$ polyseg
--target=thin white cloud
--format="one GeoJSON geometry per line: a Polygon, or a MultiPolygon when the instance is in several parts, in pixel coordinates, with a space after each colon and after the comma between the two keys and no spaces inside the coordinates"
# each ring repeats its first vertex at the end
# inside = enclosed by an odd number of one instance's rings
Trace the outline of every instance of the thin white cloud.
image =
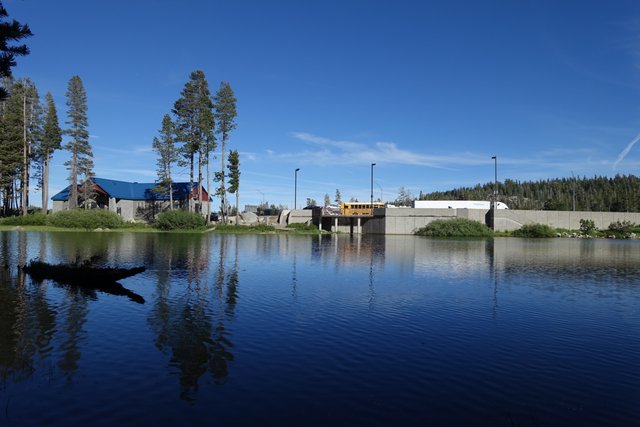
{"type": "MultiPolygon", "coordinates": [[[[286,160],[288,159],[319,164],[342,165],[365,164],[374,163],[432,167],[433,168],[454,170],[459,167],[491,164],[490,156],[465,152],[454,155],[444,156],[428,155],[400,148],[396,143],[381,141],[370,145],[342,140],[334,140],[304,132],[295,132],[290,135],[299,140],[319,146],[317,150],[309,150],[293,153],[277,153],[272,150],[267,150],[268,155],[286,160]]],[[[501,160],[504,163],[516,164],[524,160],[506,158],[501,160]]]]}
{"type": "Polygon", "coordinates": [[[611,167],[614,172],[617,168],[619,163],[622,162],[633,147],[640,139],[640,134],[638,134],[625,148],[618,156],[618,157],[611,167]]]}

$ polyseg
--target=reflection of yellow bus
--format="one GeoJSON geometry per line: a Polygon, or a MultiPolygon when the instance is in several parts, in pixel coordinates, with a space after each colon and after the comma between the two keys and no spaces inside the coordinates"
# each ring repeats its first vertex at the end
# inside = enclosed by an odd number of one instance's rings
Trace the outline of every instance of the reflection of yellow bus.
{"type": "Polygon", "coordinates": [[[372,208],[384,208],[384,203],[374,202],[373,205],[371,203],[355,202],[353,203],[341,203],[340,212],[341,210],[341,215],[348,216],[372,216],[372,208]]]}

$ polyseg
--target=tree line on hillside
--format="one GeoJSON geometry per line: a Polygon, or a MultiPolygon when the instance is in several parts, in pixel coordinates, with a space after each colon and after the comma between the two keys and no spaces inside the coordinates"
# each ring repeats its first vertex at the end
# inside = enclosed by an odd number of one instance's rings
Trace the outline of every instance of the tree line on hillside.
{"type": "MultiPolygon", "coordinates": [[[[503,182],[498,182],[498,201],[504,202],[512,209],[537,210],[562,210],[618,212],[640,212],[640,178],[633,175],[617,175],[612,178],[601,176],[575,178],[562,178],[534,181],[519,181],[507,179],[503,182]]],[[[420,192],[417,200],[490,200],[494,190],[494,183],[490,182],[472,187],[462,187],[447,191],[427,193],[420,192]]]]}

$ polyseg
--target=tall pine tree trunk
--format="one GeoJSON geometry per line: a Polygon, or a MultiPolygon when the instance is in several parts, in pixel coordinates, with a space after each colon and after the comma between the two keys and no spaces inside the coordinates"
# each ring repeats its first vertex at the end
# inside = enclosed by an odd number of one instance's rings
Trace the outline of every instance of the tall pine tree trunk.
{"type": "Polygon", "coordinates": [[[172,185],[171,168],[171,164],[169,163],[167,167],[168,185],[169,197],[170,207],[169,205],[169,210],[173,210],[174,206],[173,205],[173,194],[172,185]]]}
{"type": "Polygon", "coordinates": [[[207,184],[206,188],[209,190],[207,204],[206,221],[208,225],[211,221],[211,197],[210,174],[210,154],[209,149],[207,149],[206,168],[207,184]]]}
{"type": "Polygon", "coordinates": [[[240,224],[239,223],[239,190],[236,190],[236,225],[240,224]]]}
{"type": "Polygon", "coordinates": [[[72,154],[71,171],[70,196],[68,201],[69,209],[75,209],[78,205],[78,190],[77,186],[78,168],[78,147],[77,124],[74,124],[74,137],[72,154]]]}
{"type": "Polygon", "coordinates": [[[26,102],[26,94],[23,97],[23,149],[22,182],[22,215],[27,215],[28,206],[29,176],[29,164],[28,159],[29,151],[27,133],[27,125],[26,102]]]}
{"type": "Polygon", "coordinates": [[[43,163],[42,180],[42,210],[46,215],[48,211],[48,190],[49,170],[50,155],[47,151],[44,155],[43,163]]]}
{"type": "Polygon", "coordinates": [[[202,215],[203,211],[202,206],[202,143],[198,154],[198,213],[202,215]]]}
{"type": "Polygon", "coordinates": [[[222,210],[222,216],[223,224],[227,225],[227,211],[226,190],[225,175],[226,177],[225,168],[225,153],[226,139],[226,135],[227,134],[223,133],[223,137],[221,143],[221,188],[222,210]]]}
{"type": "Polygon", "coordinates": [[[188,198],[189,208],[189,212],[194,212],[193,190],[194,176],[194,153],[195,152],[191,151],[190,156],[190,178],[189,193],[188,198]]]}

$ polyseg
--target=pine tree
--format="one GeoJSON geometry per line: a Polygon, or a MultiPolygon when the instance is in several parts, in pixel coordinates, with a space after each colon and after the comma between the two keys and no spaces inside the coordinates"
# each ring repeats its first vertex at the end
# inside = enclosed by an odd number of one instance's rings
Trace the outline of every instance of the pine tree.
{"type": "Polygon", "coordinates": [[[18,86],[21,90],[22,102],[22,136],[23,141],[21,185],[22,193],[22,203],[21,210],[23,215],[28,214],[29,198],[29,190],[31,162],[37,149],[38,143],[41,137],[42,124],[41,119],[41,107],[38,93],[34,83],[27,78],[18,82],[18,86]]]}
{"type": "Polygon", "coordinates": [[[228,162],[229,178],[229,182],[228,193],[235,194],[236,198],[235,210],[236,212],[236,225],[240,224],[239,223],[239,190],[240,168],[239,154],[237,150],[231,150],[229,154],[228,162]]]}
{"type": "Polygon", "coordinates": [[[171,165],[178,161],[178,152],[175,143],[175,125],[167,113],[163,118],[162,123],[162,127],[159,132],[161,134],[159,139],[154,137],[153,142],[153,149],[158,153],[157,166],[159,192],[169,196],[169,204],[170,210],[173,210],[173,199],[171,165]]]}
{"type": "Polygon", "coordinates": [[[213,104],[211,100],[211,95],[204,72],[200,70],[191,72],[189,80],[185,85],[181,93],[181,98],[176,101],[172,111],[175,116],[176,139],[184,144],[181,150],[182,155],[185,160],[182,164],[187,164],[190,168],[190,185],[189,210],[194,212],[192,197],[194,186],[194,164],[196,153],[198,154],[198,200],[201,207],[202,195],[202,169],[203,163],[208,163],[209,153],[215,149],[213,104]]]}
{"type": "Polygon", "coordinates": [[[229,139],[230,133],[236,128],[235,119],[237,115],[236,108],[236,99],[233,90],[228,82],[221,82],[220,86],[214,99],[215,103],[215,113],[217,121],[217,131],[221,136],[221,177],[220,191],[222,202],[222,220],[225,225],[227,222],[227,208],[225,178],[225,153],[226,145],[229,139]]]}
{"type": "Polygon", "coordinates": [[[2,110],[0,154],[0,188],[2,189],[3,209],[3,215],[9,215],[17,210],[17,199],[16,184],[22,167],[23,153],[23,100],[20,91],[14,90],[16,83],[6,78],[3,85],[9,89],[9,97],[2,101],[2,110]]]}
{"type": "Polygon", "coordinates": [[[2,126],[2,149],[0,149],[0,187],[3,193],[4,203],[4,213],[7,214],[19,208],[22,214],[26,215],[29,203],[29,193],[30,171],[34,149],[37,145],[41,134],[41,115],[39,97],[34,84],[28,79],[22,79],[14,82],[5,82],[6,87],[10,88],[10,97],[3,103],[2,126]]]}
{"type": "MultiPolygon", "coordinates": [[[[8,13],[0,1],[0,78],[7,78],[11,77],[11,67],[16,65],[15,57],[29,54],[29,48],[25,45],[10,46],[9,42],[17,41],[32,35],[28,25],[23,25],[15,20],[8,22],[3,21],[8,17],[8,13]]],[[[0,87],[0,100],[6,99],[8,95],[5,87],[0,87]]]]}
{"type": "Polygon", "coordinates": [[[66,122],[70,127],[63,132],[72,139],[63,147],[71,153],[71,159],[64,163],[70,172],[69,179],[70,185],[69,208],[72,209],[78,207],[79,203],[78,185],[79,177],[82,181],[83,200],[88,201],[92,196],[93,158],[92,148],[89,142],[88,122],[87,113],[87,96],[82,81],[79,76],[74,76],[69,80],[68,88],[66,93],[68,110],[67,115],[68,120],[66,122]]]}
{"type": "Polygon", "coordinates": [[[336,205],[340,205],[342,203],[341,194],[339,189],[336,189],[335,195],[335,199],[334,200],[336,205]]]}
{"type": "Polygon", "coordinates": [[[41,141],[37,151],[36,159],[37,161],[37,170],[36,174],[38,181],[38,186],[41,190],[42,198],[42,209],[45,214],[48,210],[48,198],[49,176],[50,163],[53,152],[61,148],[62,132],[59,126],[58,118],[54,100],[50,92],[46,93],[45,100],[46,105],[45,108],[43,129],[41,141]]]}

